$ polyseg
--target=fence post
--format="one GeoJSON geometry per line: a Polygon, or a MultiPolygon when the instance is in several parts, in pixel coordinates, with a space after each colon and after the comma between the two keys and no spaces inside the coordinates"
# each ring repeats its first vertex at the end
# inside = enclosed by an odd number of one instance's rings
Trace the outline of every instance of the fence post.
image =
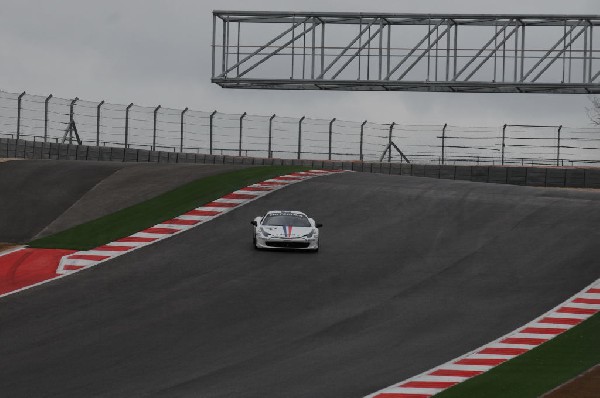
{"type": "Polygon", "coordinates": [[[272,158],[272,125],[273,119],[277,116],[274,114],[270,117],[269,122],[268,141],[268,158],[272,158]]]}
{"type": "Polygon", "coordinates": [[[395,125],[395,122],[392,122],[389,129],[388,146],[388,163],[391,163],[392,149],[392,141],[393,129],[395,125]]]}
{"type": "Polygon", "coordinates": [[[363,146],[364,128],[365,124],[366,126],[367,120],[366,120],[361,124],[360,137],[360,142],[359,157],[360,161],[363,161],[363,146]]]}
{"type": "Polygon", "coordinates": [[[102,105],[106,102],[103,100],[98,104],[97,109],[97,122],[96,141],[96,146],[100,147],[99,146],[100,140],[100,129],[101,113],[101,109],[102,105]]]}
{"type": "Polygon", "coordinates": [[[502,137],[502,141],[501,154],[502,152],[501,159],[501,164],[504,165],[505,151],[505,134],[507,126],[507,124],[506,123],[503,127],[502,137]]]}
{"type": "Polygon", "coordinates": [[[302,124],[305,119],[305,116],[303,116],[299,121],[298,134],[298,138],[297,155],[297,159],[301,159],[301,150],[302,148],[301,144],[302,140],[302,124]]]}
{"type": "Polygon", "coordinates": [[[445,163],[445,134],[447,126],[447,123],[445,123],[443,128],[442,135],[442,147],[441,160],[441,164],[444,165],[445,163]]]}
{"type": "Polygon", "coordinates": [[[21,110],[22,98],[26,93],[24,90],[18,97],[18,108],[17,125],[17,129],[16,136],[17,142],[20,138],[20,130],[21,114],[21,110]]]}
{"type": "Polygon", "coordinates": [[[243,127],[243,120],[244,118],[247,114],[247,112],[245,112],[241,115],[240,119],[239,132],[239,141],[238,156],[241,156],[242,151],[242,147],[243,127]]]}
{"type": "Polygon", "coordinates": [[[331,160],[332,156],[332,128],[334,121],[335,123],[336,118],[334,118],[330,121],[329,126],[329,145],[328,156],[328,160],[331,160]]]}
{"type": "Polygon", "coordinates": [[[50,99],[54,96],[51,93],[45,100],[44,122],[44,143],[48,142],[47,141],[48,131],[48,124],[49,120],[48,119],[49,103],[50,99]]]}
{"type": "Polygon", "coordinates": [[[212,155],[213,153],[213,119],[217,111],[215,110],[210,114],[209,133],[209,154],[212,155]]]}
{"type": "Polygon", "coordinates": [[[181,126],[180,145],[180,153],[183,152],[184,131],[184,116],[187,111],[188,111],[188,107],[186,107],[181,113],[181,126]]]}
{"type": "Polygon", "coordinates": [[[560,150],[561,134],[562,126],[561,124],[558,128],[557,141],[557,155],[556,166],[559,166],[560,158],[560,150]]]}
{"type": "Polygon", "coordinates": [[[152,151],[155,151],[156,147],[157,126],[157,114],[159,110],[161,107],[161,105],[159,105],[154,109],[153,126],[153,136],[152,151]]]}
{"type": "Polygon", "coordinates": [[[70,108],[70,113],[69,132],[69,146],[70,144],[71,146],[73,137],[72,130],[74,126],[74,107],[75,103],[79,100],[78,96],[71,101],[70,108]]]}
{"type": "Polygon", "coordinates": [[[129,148],[128,147],[128,140],[129,120],[129,112],[130,108],[135,104],[131,103],[126,107],[125,130],[124,145],[125,149],[129,148]]]}

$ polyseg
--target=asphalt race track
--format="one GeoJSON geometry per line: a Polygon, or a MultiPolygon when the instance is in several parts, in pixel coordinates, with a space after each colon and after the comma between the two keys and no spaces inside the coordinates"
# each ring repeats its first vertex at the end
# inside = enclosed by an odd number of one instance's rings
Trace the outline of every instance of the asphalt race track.
{"type": "Polygon", "coordinates": [[[555,306],[598,278],[600,251],[600,193],[510,186],[360,173],[346,173],[318,178],[291,186],[183,234],[86,271],[0,300],[0,392],[6,397],[90,397],[139,396],[162,397],[263,397],[358,398],[438,365],[505,334],[555,306]],[[320,253],[258,252],[251,248],[251,219],[269,209],[302,209],[323,224],[320,253]]]}
{"type": "Polygon", "coordinates": [[[116,211],[156,196],[191,181],[211,175],[239,168],[239,166],[225,165],[170,164],[107,162],[59,160],[30,160],[26,161],[13,161],[0,164],[0,215],[0,242],[20,243],[61,231],[76,225],[116,211]]]}

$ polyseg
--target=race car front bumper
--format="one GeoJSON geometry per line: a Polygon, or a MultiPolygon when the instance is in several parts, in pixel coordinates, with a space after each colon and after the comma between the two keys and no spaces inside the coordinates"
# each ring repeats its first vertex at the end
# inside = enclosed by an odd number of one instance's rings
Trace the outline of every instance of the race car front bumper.
{"type": "Polygon", "coordinates": [[[289,238],[270,237],[266,238],[261,236],[256,236],[256,247],[260,249],[284,249],[307,250],[317,250],[319,246],[318,237],[306,238],[307,237],[289,238]]]}

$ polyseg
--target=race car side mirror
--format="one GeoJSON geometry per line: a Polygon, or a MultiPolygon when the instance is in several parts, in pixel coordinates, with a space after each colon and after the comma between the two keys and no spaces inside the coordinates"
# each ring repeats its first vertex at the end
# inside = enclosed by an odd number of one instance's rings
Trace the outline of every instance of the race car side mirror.
{"type": "Polygon", "coordinates": [[[250,222],[252,223],[251,224],[255,226],[257,226],[257,222],[254,220],[250,222]]]}
{"type": "Polygon", "coordinates": [[[324,224],[318,223],[314,226],[316,226],[316,228],[320,228],[324,226],[322,225],[324,224]]]}

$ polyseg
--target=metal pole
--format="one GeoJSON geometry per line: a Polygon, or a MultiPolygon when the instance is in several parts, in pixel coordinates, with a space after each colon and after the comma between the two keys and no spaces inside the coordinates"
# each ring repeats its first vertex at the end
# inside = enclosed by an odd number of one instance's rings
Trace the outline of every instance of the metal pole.
{"type": "Polygon", "coordinates": [[[161,105],[159,105],[154,109],[153,128],[153,138],[152,151],[155,151],[156,147],[157,127],[157,114],[159,110],[161,107],[161,105]]]}
{"type": "Polygon", "coordinates": [[[505,134],[507,126],[507,124],[506,123],[503,127],[502,138],[501,157],[501,164],[504,165],[505,149],[505,134]]]}
{"type": "Polygon", "coordinates": [[[367,121],[366,119],[361,125],[360,140],[360,161],[363,161],[363,145],[364,129],[365,124],[366,126],[367,121]]]}
{"type": "Polygon", "coordinates": [[[336,118],[334,118],[330,121],[329,126],[329,143],[328,160],[331,160],[332,156],[332,136],[333,130],[332,132],[333,123],[335,122],[336,118]]]}
{"type": "Polygon", "coordinates": [[[392,143],[392,139],[393,129],[395,125],[395,122],[392,122],[389,129],[388,149],[389,150],[388,157],[388,163],[391,163],[392,147],[391,148],[392,143]]]}
{"type": "Polygon", "coordinates": [[[305,116],[304,116],[299,120],[298,135],[298,140],[297,155],[297,159],[301,159],[301,151],[302,131],[302,124],[305,118],[305,116]]]}
{"type": "Polygon", "coordinates": [[[96,141],[96,146],[101,146],[99,145],[100,141],[100,131],[101,111],[101,107],[104,103],[105,101],[103,100],[98,104],[97,109],[97,122],[96,141]]]}
{"type": "Polygon", "coordinates": [[[80,99],[77,97],[71,101],[70,108],[70,114],[69,133],[69,143],[71,146],[72,142],[72,132],[74,121],[74,107],[75,103],[80,99]]]}
{"type": "Polygon", "coordinates": [[[21,110],[22,98],[26,93],[24,90],[18,97],[18,107],[17,126],[16,139],[19,140],[20,138],[20,130],[21,114],[21,110]]]}
{"type": "Polygon", "coordinates": [[[47,142],[48,130],[48,122],[49,122],[48,118],[49,102],[53,95],[51,94],[46,98],[45,102],[45,106],[44,121],[45,121],[44,128],[44,142],[47,142]]]}
{"type": "Polygon", "coordinates": [[[321,20],[321,74],[323,73],[325,66],[325,22],[321,20]]]}
{"type": "Polygon", "coordinates": [[[180,152],[183,152],[184,131],[184,116],[187,111],[188,111],[188,107],[186,107],[181,113],[181,122],[180,141],[180,152]]]}
{"type": "Polygon", "coordinates": [[[447,126],[447,123],[446,123],[443,128],[442,135],[442,147],[441,160],[441,164],[444,165],[445,163],[445,134],[447,126]]]}
{"type": "Polygon", "coordinates": [[[379,44],[379,61],[378,76],[378,80],[382,80],[383,64],[383,40],[384,30],[383,19],[380,19],[380,23],[379,44]]]}
{"type": "Polygon", "coordinates": [[[243,125],[243,121],[244,117],[248,114],[245,112],[241,115],[240,119],[239,130],[239,139],[238,156],[241,156],[242,150],[242,143],[243,125]]]}
{"type": "Polygon", "coordinates": [[[237,71],[236,69],[237,76],[239,76],[240,70],[240,42],[241,22],[238,22],[238,24],[237,29],[238,27],[237,36],[237,63],[236,61],[237,67],[237,71]]]}
{"type": "Polygon", "coordinates": [[[226,59],[225,51],[226,35],[227,29],[226,27],[227,23],[225,19],[222,19],[222,44],[221,48],[222,58],[221,62],[222,64],[222,76],[224,73],[224,77],[228,77],[226,75],[227,68],[226,67],[225,59],[226,59]]]}
{"type": "Polygon", "coordinates": [[[213,121],[214,117],[217,112],[216,110],[210,114],[209,131],[209,154],[212,155],[213,153],[213,121]]]}
{"type": "Polygon", "coordinates": [[[556,166],[559,166],[560,158],[560,147],[561,135],[561,131],[563,126],[562,125],[558,127],[557,142],[557,155],[556,166]]]}
{"type": "Polygon", "coordinates": [[[583,56],[583,75],[582,82],[584,83],[586,82],[587,74],[587,68],[588,64],[587,60],[588,40],[588,28],[589,27],[585,26],[583,27],[584,31],[584,35],[583,56]]]}
{"type": "Polygon", "coordinates": [[[215,63],[216,59],[215,58],[216,54],[215,50],[216,30],[216,15],[213,14],[213,21],[212,42],[212,72],[211,77],[215,78],[215,63]]]}
{"type": "Polygon", "coordinates": [[[313,17],[312,41],[312,46],[311,67],[311,79],[314,79],[315,75],[315,67],[316,47],[316,36],[315,38],[316,32],[316,21],[313,17]]]}
{"type": "Polygon", "coordinates": [[[135,104],[131,103],[126,107],[125,132],[124,143],[125,150],[126,149],[128,148],[128,140],[129,120],[129,112],[130,108],[135,104]]]}
{"type": "Polygon", "coordinates": [[[273,120],[276,116],[276,114],[274,114],[270,117],[269,121],[269,125],[268,144],[268,158],[272,158],[272,124],[273,120]]]}

